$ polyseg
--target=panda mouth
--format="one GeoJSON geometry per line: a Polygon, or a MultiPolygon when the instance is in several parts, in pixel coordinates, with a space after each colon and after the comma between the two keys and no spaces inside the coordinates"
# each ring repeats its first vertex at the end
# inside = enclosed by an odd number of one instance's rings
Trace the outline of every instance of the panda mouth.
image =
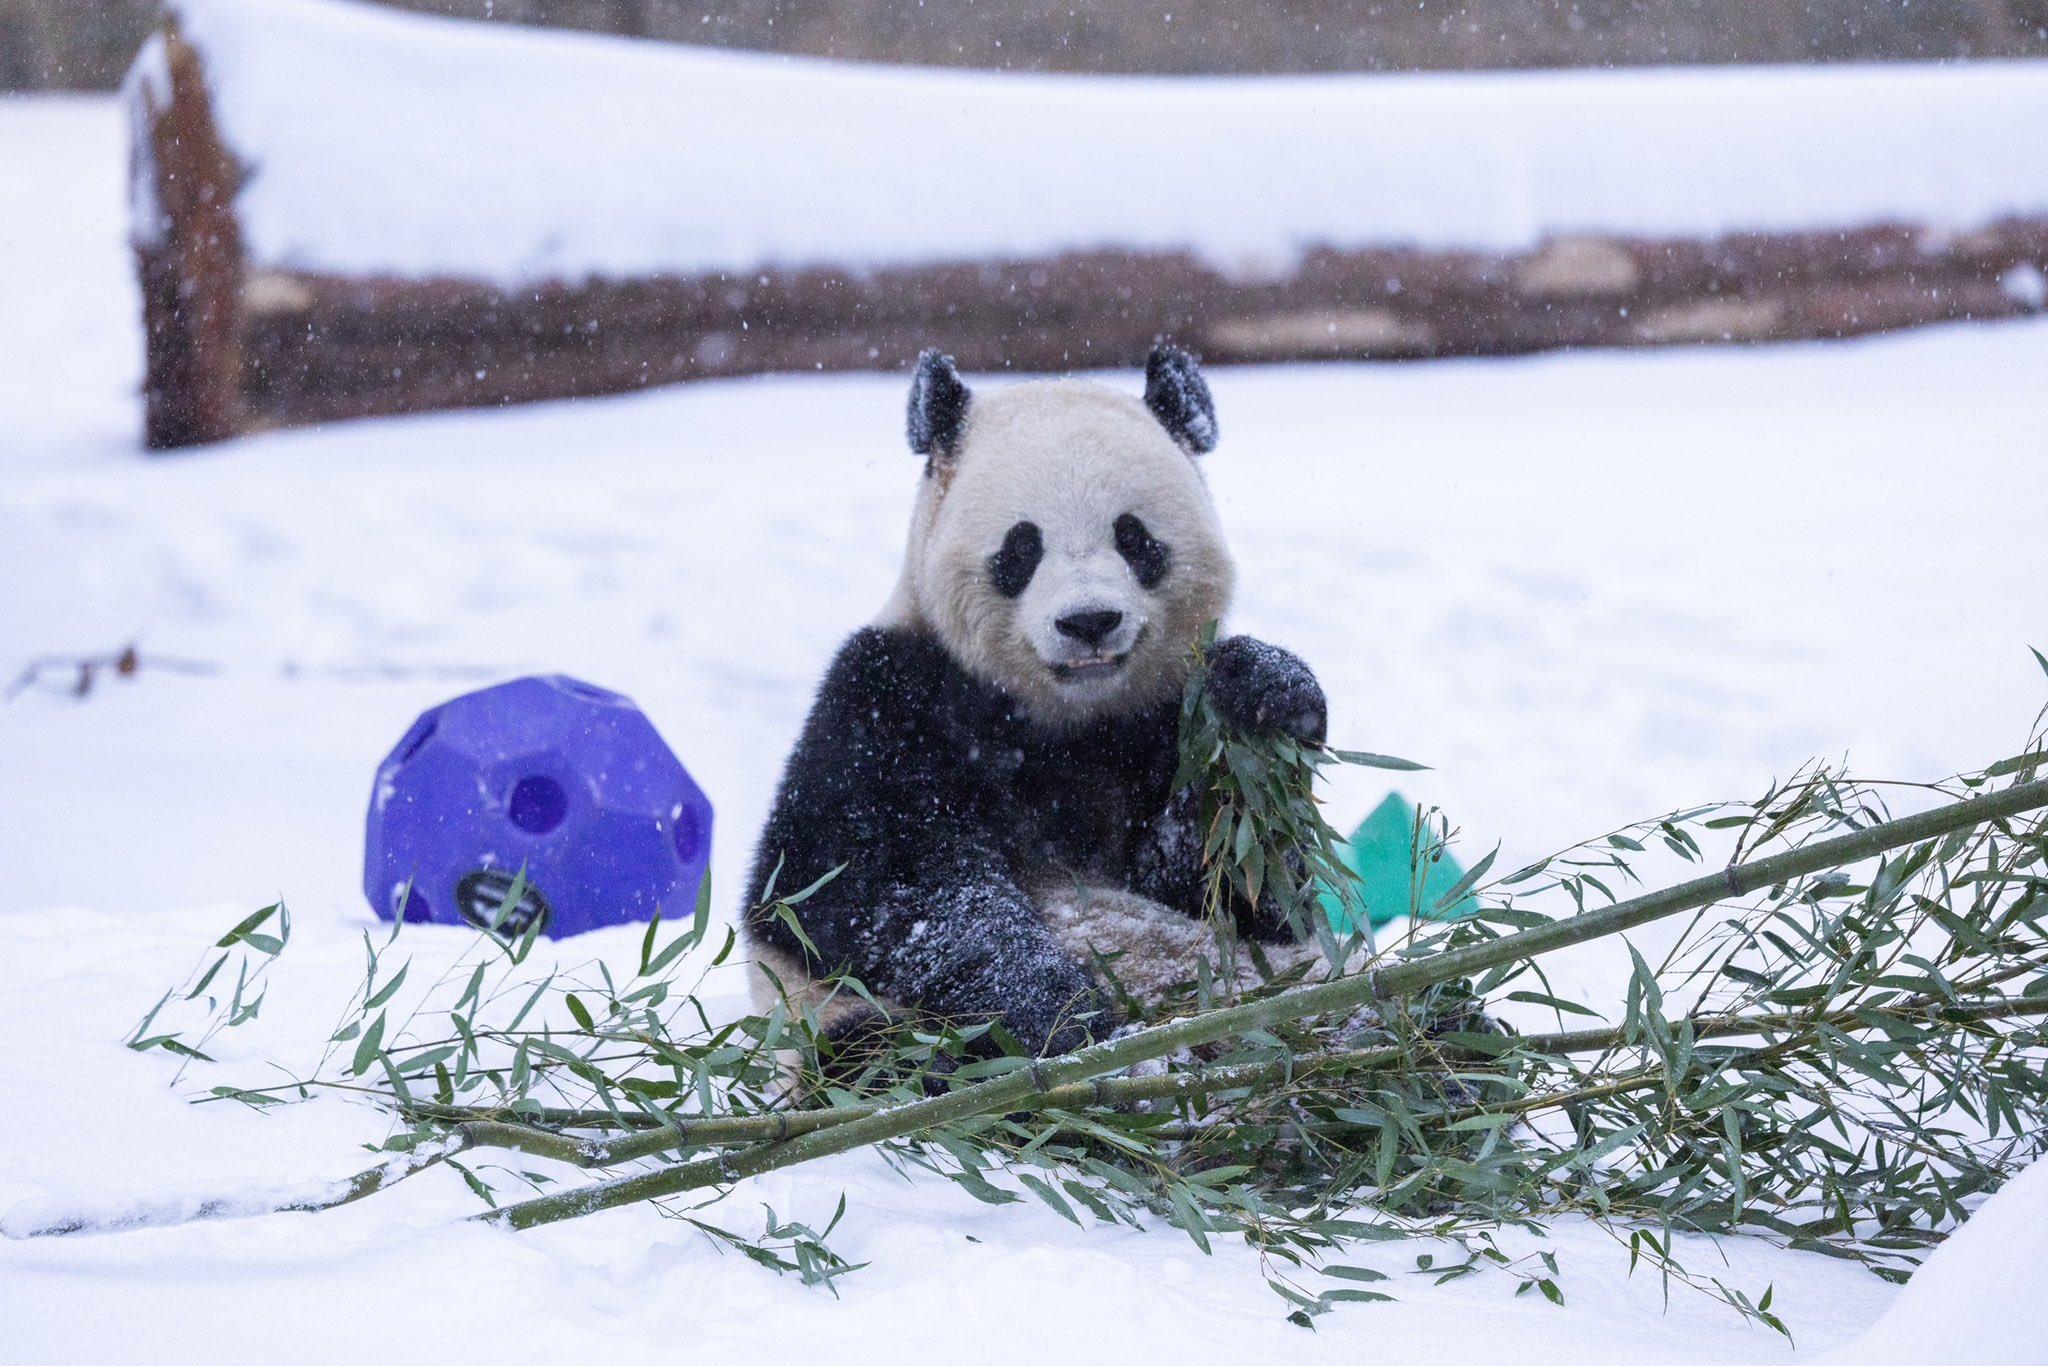
{"type": "Polygon", "coordinates": [[[1063,683],[1105,678],[1113,675],[1123,668],[1129,657],[1129,651],[1116,654],[1102,654],[1078,660],[1050,664],[1049,668],[1056,679],[1063,683]]]}
{"type": "Polygon", "coordinates": [[[1080,659],[1057,662],[1049,662],[1048,666],[1055,679],[1062,684],[1079,684],[1111,678],[1121,672],[1131,656],[1145,640],[1149,627],[1141,626],[1121,653],[1104,651],[1080,659]]]}

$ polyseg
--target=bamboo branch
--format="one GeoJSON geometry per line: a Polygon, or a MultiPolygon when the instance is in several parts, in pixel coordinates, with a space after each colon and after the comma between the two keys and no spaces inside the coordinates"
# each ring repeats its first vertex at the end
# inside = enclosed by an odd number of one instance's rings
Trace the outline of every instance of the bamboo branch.
{"type": "MultiPolygon", "coordinates": [[[[408,1114],[463,1118],[438,1140],[337,1182],[274,1191],[132,1201],[103,1211],[25,1204],[0,1221],[0,1233],[13,1238],[105,1233],[286,1212],[315,1212],[347,1205],[476,1148],[515,1150],[585,1169],[599,1169],[686,1148],[778,1142],[902,1107],[876,1102],[765,1115],[680,1118],[657,1130],[615,1138],[580,1138],[455,1107],[419,1102],[400,1107],[408,1114]]],[[[1019,1112],[1101,1107],[1190,1098],[1300,1079],[1398,1067],[1410,1057],[1406,1048],[1387,1046],[1252,1063],[1194,1067],[1145,1077],[1099,1078],[1049,1089],[1018,1104],[1019,1112]]],[[[1918,998],[1899,1007],[1839,1011],[1820,1016],[1795,1011],[1689,1017],[1696,1039],[1772,1034],[1793,1028],[1808,1036],[1827,1026],[1849,1032],[1940,1021],[1973,1025],[2017,1017],[2048,1015],[2048,996],[1951,1004],[1918,998]]],[[[1505,1051],[1554,1055],[1605,1051],[1629,1042],[1624,1028],[1608,1028],[1500,1037],[1501,1049],[1449,1043],[1437,1050],[1446,1061],[1485,1063],[1505,1051]]],[[[1445,1122],[1487,1112],[1517,1114],[1660,1083],[1661,1068],[1592,1088],[1527,1097],[1495,1106],[1476,1105],[1442,1115],[1445,1122]]],[[[1167,1122],[1146,1131],[1156,1141],[1187,1141],[1206,1127],[1167,1122]]],[[[1309,1121],[1303,1131],[1330,1137],[1356,1131],[1360,1126],[1309,1121]]]]}
{"type": "MultiPolygon", "coordinates": [[[[1018,1113],[1183,1099],[1286,1082],[1292,1079],[1395,1068],[1410,1060],[1408,1049],[1390,1046],[1215,1067],[1195,1066],[1168,1073],[1136,1077],[1106,1077],[1055,1087],[1018,1103],[1018,1113]]],[[[577,1165],[602,1168],[683,1148],[778,1142],[901,1107],[885,1101],[756,1116],[726,1116],[676,1120],[675,1126],[610,1140],[585,1140],[577,1165]]],[[[1977,1023],[2048,1013],[2048,996],[1901,1009],[1845,1010],[1818,1017],[1801,1011],[1691,1017],[1695,1040],[1772,1034],[1793,1028],[1806,1034],[1828,1026],[1845,1032],[1913,1025],[1935,1018],[1952,1023],[1977,1023]]],[[[1437,1054],[1446,1061],[1484,1063],[1507,1051],[1556,1055],[1605,1051],[1628,1043],[1626,1030],[1618,1027],[1531,1035],[1500,1035],[1501,1049],[1459,1044],[1441,1045],[1437,1054]]]]}
{"type": "Polygon", "coordinates": [[[1269,997],[1162,1024],[1051,1059],[1034,1060],[1014,1071],[937,1097],[897,1105],[797,1137],[530,1200],[474,1218],[504,1227],[524,1229],[626,1204],[719,1185],[993,1112],[1027,1108],[1035,1097],[1138,1064],[1286,1020],[1348,1012],[1358,1007],[1413,995],[1435,986],[1751,893],[1763,888],[2048,806],[2048,778],[1972,798],[1746,863],[1605,908],[1472,946],[1300,987],[1269,997]]]}
{"type": "MultiPolygon", "coordinates": [[[[901,1102],[873,1101],[761,1114],[659,1117],[594,1110],[551,1110],[529,1116],[503,1108],[468,1107],[413,1100],[396,1107],[408,1116],[470,1125],[516,1117],[527,1121],[505,1125],[524,1134],[550,1134],[533,1121],[568,1128],[606,1128],[625,1120],[642,1130],[628,1137],[584,1140],[578,1165],[613,1165],[678,1149],[780,1141],[879,1113],[901,1102]]],[[[1198,1064],[1166,1073],[1137,1077],[1104,1077],[1057,1087],[1018,1106],[1020,1112],[1177,1100],[1285,1082],[1298,1077],[1339,1075],[1398,1066],[1409,1056],[1403,1048],[1388,1046],[1366,1049],[1333,1050],[1304,1057],[1217,1066],[1198,1064]]],[[[1952,1004],[1918,996],[1888,1007],[1837,1011],[1821,1016],[1801,1011],[1686,1016],[1698,1041],[1822,1025],[1848,1031],[1927,1022],[1930,1018],[1968,1024],[2048,1012],[2048,996],[1952,1004]]],[[[1458,1043],[1438,1045],[1438,1056],[1448,1061],[1483,1062],[1509,1051],[1555,1055],[1604,1051],[1628,1043],[1625,1029],[1616,1027],[1500,1036],[1498,1048],[1458,1043]]]]}

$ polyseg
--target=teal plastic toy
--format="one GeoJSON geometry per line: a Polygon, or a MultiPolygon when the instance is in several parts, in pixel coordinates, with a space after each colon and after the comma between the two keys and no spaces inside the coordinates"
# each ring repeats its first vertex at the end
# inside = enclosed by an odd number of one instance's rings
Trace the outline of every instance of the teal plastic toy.
{"type": "MultiPolygon", "coordinates": [[[[1355,874],[1357,898],[1375,928],[1416,910],[1423,919],[1440,920],[1459,919],[1476,911],[1474,899],[1468,894],[1440,910],[1436,904],[1464,878],[1464,868],[1445,850],[1423,871],[1417,896],[1415,858],[1417,808],[1399,793],[1391,793],[1358,826],[1341,850],[1345,865],[1355,874]]],[[[1326,885],[1318,896],[1338,933],[1354,931],[1354,919],[1336,890],[1326,885]]]]}

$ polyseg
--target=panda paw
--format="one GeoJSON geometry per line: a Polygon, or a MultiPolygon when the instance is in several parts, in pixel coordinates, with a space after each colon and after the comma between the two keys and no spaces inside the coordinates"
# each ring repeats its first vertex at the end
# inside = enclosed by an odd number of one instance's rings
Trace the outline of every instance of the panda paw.
{"type": "Polygon", "coordinates": [[[1235,636],[1218,643],[1211,656],[1208,689],[1220,713],[1227,724],[1253,733],[1280,734],[1305,744],[1322,745],[1327,733],[1327,706],[1324,693],[1308,665],[1291,652],[1251,637],[1235,636]]]}

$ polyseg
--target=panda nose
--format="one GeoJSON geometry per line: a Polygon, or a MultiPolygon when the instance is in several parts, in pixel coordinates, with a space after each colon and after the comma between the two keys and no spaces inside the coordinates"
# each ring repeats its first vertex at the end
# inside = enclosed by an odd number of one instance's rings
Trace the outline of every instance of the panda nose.
{"type": "Polygon", "coordinates": [[[1055,623],[1057,630],[1064,635],[1093,647],[1100,647],[1103,642],[1123,621],[1123,613],[1116,610],[1098,609],[1073,613],[1058,618],[1055,623]]]}

